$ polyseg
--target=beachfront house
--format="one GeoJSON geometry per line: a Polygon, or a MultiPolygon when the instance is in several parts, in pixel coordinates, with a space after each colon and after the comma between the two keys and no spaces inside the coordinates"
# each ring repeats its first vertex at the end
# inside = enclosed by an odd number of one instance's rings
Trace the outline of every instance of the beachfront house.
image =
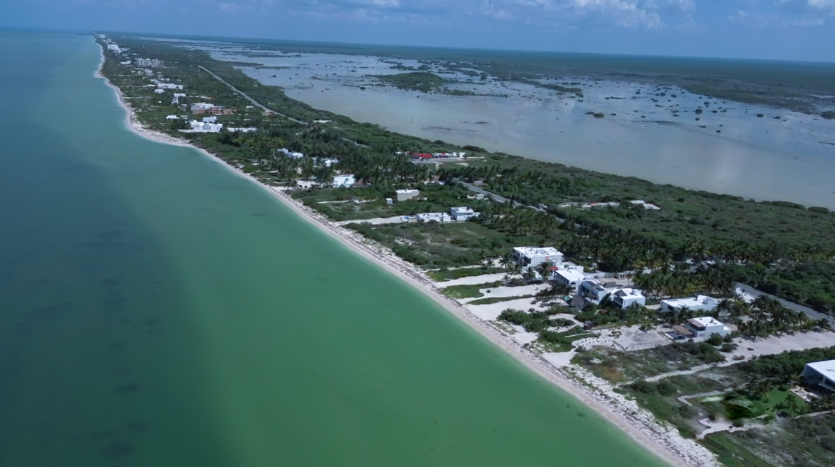
{"type": "Polygon", "coordinates": [[[450,214],[453,219],[457,221],[466,221],[473,217],[477,217],[479,213],[474,212],[471,208],[463,207],[454,207],[450,209],[450,214]]]}
{"type": "Polygon", "coordinates": [[[404,189],[400,190],[396,190],[396,200],[399,202],[417,198],[419,195],[419,190],[413,189],[404,189]]]}
{"type": "Polygon", "coordinates": [[[646,298],[644,295],[642,290],[631,288],[623,288],[618,290],[613,294],[612,301],[615,305],[622,309],[628,308],[634,304],[641,306],[646,306],[646,298]]]}
{"type": "Polygon", "coordinates": [[[658,312],[668,312],[679,311],[685,307],[690,310],[709,312],[713,311],[718,306],[719,300],[708,296],[699,295],[691,298],[683,298],[662,300],[658,312]]]}
{"type": "Polygon", "coordinates": [[[680,337],[698,339],[708,339],[712,334],[717,334],[723,337],[731,334],[733,329],[712,317],[699,317],[688,320],[681,326],[674,326],[673,329],[680,337]]]}
{"type": "Polygon", "coordinates": [[[576,266],[572,268],[558,269],[553,271],[550,280],[558,284],[568,285],[574,292],[586,278],[582,266],[576,266]]]}
{"type": "Polygon", "coordinates": [[[220,132],[223,127],[223,124],[210,123],[206,122],[202,122],[195,120],[190,121],[191,130],[180,130],[187,132],[214,133],[220,132]]]}
{"type": "Polygon", "coordinates": [[[810,386],[815,385],[819,386],[830,391],[835,391],[835,360],[830,360],[828,361],[824,361],[808,363],[806,364],[802,373],[801,374],[801,378],[810,386]]]}
{"type": "Polygon", "coordinates": [[[606,296],[610,296],[612,303],[623,309],[627,308],[634,304],[645,306],[646,299],[641,290],[637,289],[620,287],[614,282],[604,282],[594,279],[586,279],[580,283],[577,290],[579,295],[583,298],[586,304],[590,303],[599,304],[606,296]]]}
{"type": "Polygon", "coordinates": [[[544,262],[558,263],[563,261],[563,254],[553,247],[515,247],[513,250],[512,259],[516,262],[523,268],[534,268],[544,262]]]}
{"type": "Polygon", "coordinates": [[[333,186],[338,188],[341,187],[349,187],[353,186],[356,182],[354,174],[344,174],[342,175],[338,175],[334,177],[332,182],[333,186]]]}

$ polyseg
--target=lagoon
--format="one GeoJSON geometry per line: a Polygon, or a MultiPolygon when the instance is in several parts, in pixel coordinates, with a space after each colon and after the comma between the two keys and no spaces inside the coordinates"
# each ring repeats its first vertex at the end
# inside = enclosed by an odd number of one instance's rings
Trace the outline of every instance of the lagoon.
{"type": "Polygon", "coordinates": [[[403,73],[401,66],[416,68],[422,64],[415,60],[321,53],[281,53],[221,42],[188,44],[209,51],[218,59],[262,64],[258,66],[238,65],[241,70],[265,84],[283,86],[288,96],[317,108],[348,116],[358,121],[375,123],[396,132],[463,145],[471,144],[495,151],[666,184],[760,200],[781,200],[835,209],[835,121],[794,111],[706,98],[673,86],[656,86],[643,78],[636,82],[578,75],[562,77],[584,91],[581,99],[523,83],[473,79],[458,72],[451,74],[435,61],[428,70],[460,83],[449,85],[450,89],[474,92],[479,96],[457,96],[419,93],[380,85],[373,75],[403,73]],[[590,113],[603,113],[606,118],[593,118],[590,113]]]}

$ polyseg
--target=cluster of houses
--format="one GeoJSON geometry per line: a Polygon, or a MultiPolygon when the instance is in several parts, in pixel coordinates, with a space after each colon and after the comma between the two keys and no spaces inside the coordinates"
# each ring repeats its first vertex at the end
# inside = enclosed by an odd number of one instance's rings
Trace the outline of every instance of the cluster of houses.
{"type": "Polygon", "coordinates": [[[466,152],[436,153],[419,153],[411,154],[402,152],[398,152],[395,154],[403,154],[410,155],[413,160],[441,159],[458,158],[466,158],[466,152]]]}
{"type": "Polygon", "coordinates": [[[164,61],[156,59],[137,58],[135,61],[136,65],[140,67],[160,68],[164,68],[164,61]]]}
{"type": "MultiPolygon", "coordinates": [[[[614,207],[620,207],[620,202],[594,202],[590,203],[566,202],[557,206],[561,208],[574,208],[586,210],[595,208],[614,207]]],[[[629,202],[630,204],[643,207],[647,210],[660,210],[661,208],[655,204],[649,203],[643,200],[633,200],[629,202]]]]}
{"type": "MultiPolygon", "coordinates": [[[[513,249],[512,259],[524,269],[530,269],[539,276],[538,268],[544,263],[549,265],[550,276],[541,279],[568,286],[571,290],[572,299],[570,305],[574,307],[582,307],[591,304],[599,304],[607,297],[614,306],[625,309],[634,305],[646,306],[646,297],[641,289],[620,286],[615,281],[606,281],[599,272],[586,272],[583,267],[564,260],[564,255],[553,247],[517,247],[513,249]]],[[[682,325],[673,327],[673,331],[667,334],[674,339],[705,339],[715,334],[725,337],[736,330],[734,326],[725,324],[711,317],[697,317],[689,320],[682,325]]],[[[658,313],[668,313],[686,309],[708,313],[714,310],[720,304],[718,299],[701,295],[696,297],[662,300],[658,313]]]]}
{"type": "Polygon", "coordinates": [[[401,220],[405,222],[464,222],[480,215],[480,213],[474,211],[470,208],[466,207],[452,207],[448,213],[441,212],[421,213],[414,216],[402,216],[401,220]]]}
{"type": "Polygon", "coordinates": [[[234,113],[234,109],[229,109],[209,103],[196,103],[191,106],[191,110],[192,114],[197,115],[203,114],[207,113],[215,115],[230,115],[234,113]]]}

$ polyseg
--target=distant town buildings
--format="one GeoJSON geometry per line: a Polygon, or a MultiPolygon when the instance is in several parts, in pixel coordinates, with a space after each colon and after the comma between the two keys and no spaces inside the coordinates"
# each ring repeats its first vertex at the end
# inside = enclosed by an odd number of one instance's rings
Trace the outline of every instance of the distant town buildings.
{"type": "Polygon", "coordinates": [[[137,66],[142,67],[160,68],[164,67],[164,61],[156,59],[136,58],[135,62],[137,66]]]}
{"type": "Polygon", "coordinates": [[[111,43],[107,45],[107,49],[117,54],[120,54],[122,51],[117,44],[113,43],[111,43]]]}
{"type": "Polygon", "coordinates": [[[161,83],[157,83],[157,87],[161,89],[179,90],[183,90],[183,85],[180,85],[172,83],[165,83],[159,82],[161,83]]]}

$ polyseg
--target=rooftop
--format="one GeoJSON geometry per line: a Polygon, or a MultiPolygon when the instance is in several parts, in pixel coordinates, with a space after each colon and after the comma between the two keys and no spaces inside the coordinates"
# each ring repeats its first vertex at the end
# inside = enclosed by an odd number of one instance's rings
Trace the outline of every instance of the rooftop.
{"type": "Polygon", "coordinates": [[[703,329],[704,328],[720,326],[725,326],[723,323],[711,317],[696,317],[687,321],[696,327],[703,329]]]}
{"type": "Polygon", "coordinates": [[[663,300],[662,303],[665,303],[669,306],[675,308],[686,307],[690,308],[695,307],[699,307],[703,305],[717,305],[717,300],[711,297],[698,295],[700,296],[695,297],[671,299],[663,300]]]}
{"type": "Polygon", "coordinates": [[[835,381],[835,360],[827,360],[829,361],[824,361],[809,363],[806,364],[808,367],[813,369],[827,378],[831,380],[835,381]]]}
{"type": "Polygon", "coordinates": [[[523,256],[530,257],[549,256],[562,256],[562,253],[555,248],[551,247],[515,247],[513,251],[517,252],[523,256]]]}

